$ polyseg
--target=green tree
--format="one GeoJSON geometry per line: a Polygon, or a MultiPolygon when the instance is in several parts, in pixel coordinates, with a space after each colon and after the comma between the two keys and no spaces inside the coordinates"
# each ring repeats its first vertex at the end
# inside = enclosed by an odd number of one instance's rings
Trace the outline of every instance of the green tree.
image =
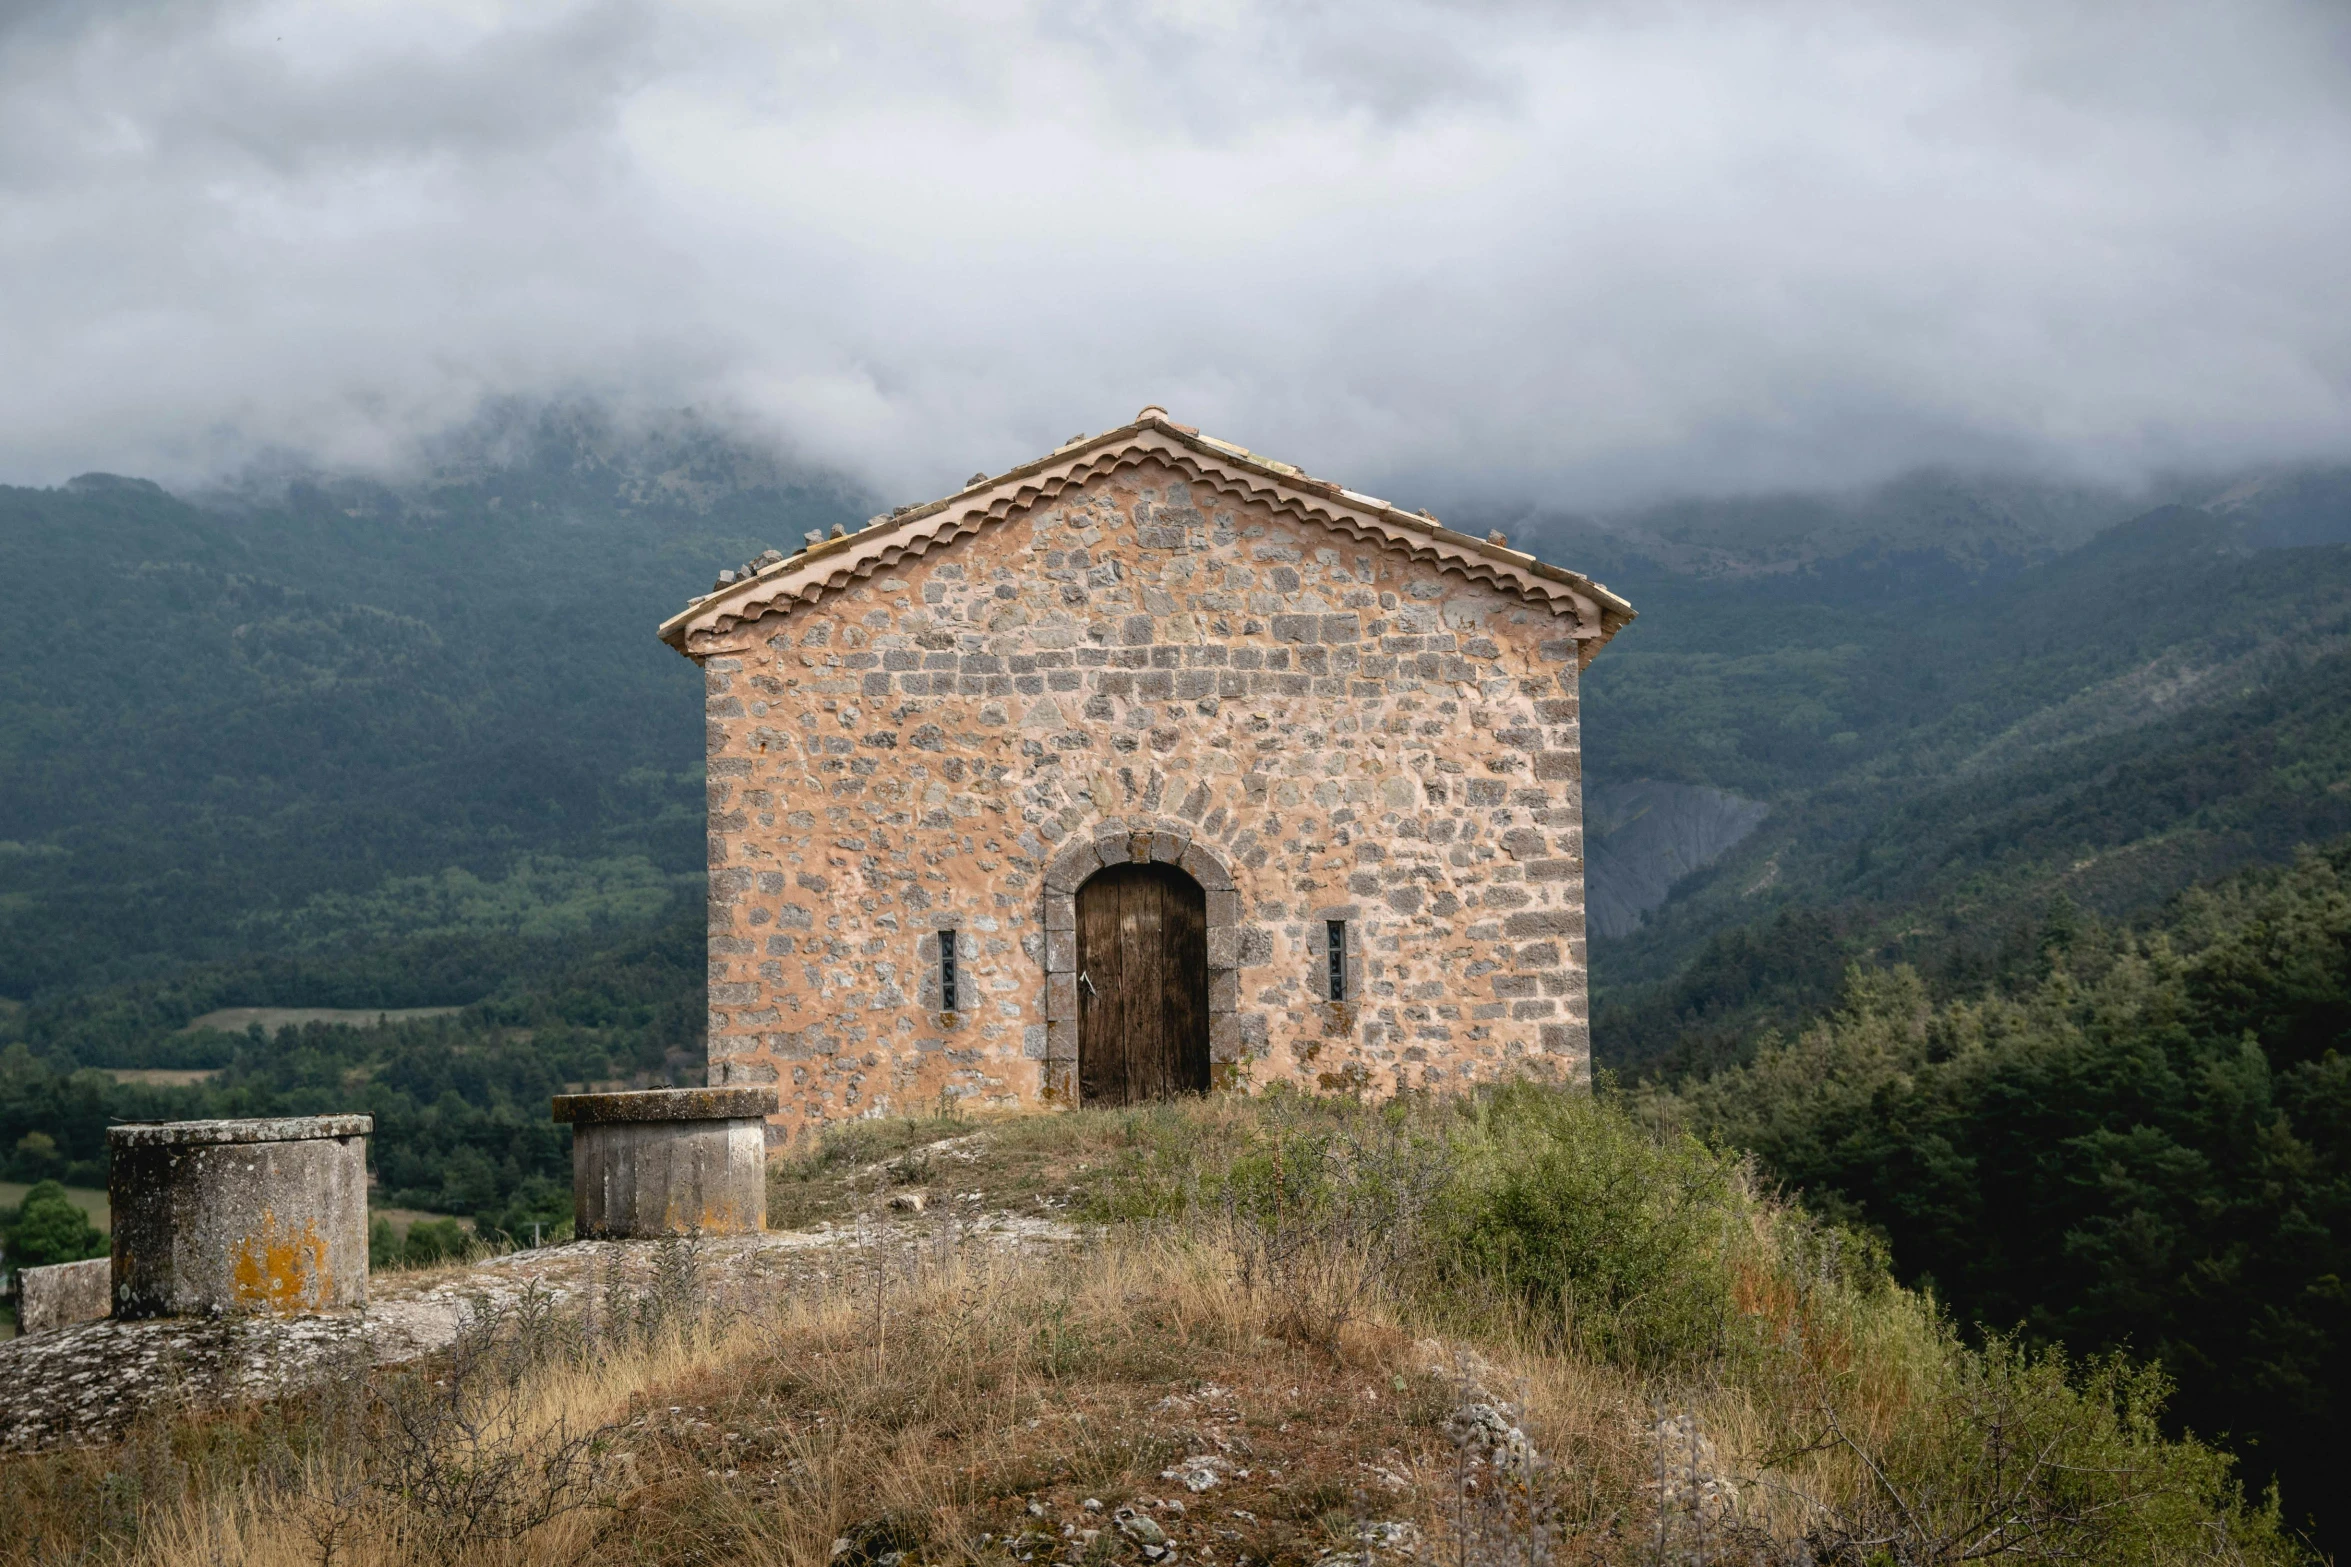
{"type": "Polygon", "coordinates": [[[37,1267],[105,1255],[108,1241],[71,1200],[62,1185],[50,1179],[33,1186],[11,1219],[0,1225],[0,1238],[4,1236],[10,1268],[37,1267]]]}

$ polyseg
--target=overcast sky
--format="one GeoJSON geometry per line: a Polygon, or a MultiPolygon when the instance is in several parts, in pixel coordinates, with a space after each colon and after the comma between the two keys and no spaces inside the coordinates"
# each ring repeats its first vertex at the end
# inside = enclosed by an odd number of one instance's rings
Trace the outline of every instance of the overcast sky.
{"type": "Polygon", "coordinates": [[[189,482],[273,445],[356,466],[389,463],[490,395],[582,393],[714,411],[909,499],[1124,420],[1150,400],[1216,433],[1353,483],[1595,504],[1664,492],[1866,481],[1925,461],[2119,475],[2351,453],[2351,5],[1812,4],[1000,3],[501,4],[491,0],[110,5],[97,0],[0,0],[0,479],[47,483],[93,467],[189,482]]]}

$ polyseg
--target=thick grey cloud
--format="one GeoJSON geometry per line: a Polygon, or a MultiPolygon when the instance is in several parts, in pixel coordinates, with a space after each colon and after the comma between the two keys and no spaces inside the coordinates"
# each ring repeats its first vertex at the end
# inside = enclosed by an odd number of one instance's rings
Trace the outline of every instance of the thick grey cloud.
{"type": "Polygon", "coordinates": [[[1350,481],[1441,495],[1609,500],[1654,491],[1862,481],[1926,460],[2107,474],[2351,452],[2351,13],[2331,4],[1648,5],[1092,3],[502,4],[489,0],[185,4],[0,8],[0,477],[41,482],[92,466],[194,480],[267,444],[382,465],[491,395],[578,394],[718,410],[908,499],[1158,401],[1207,428],[1350,481]]]}

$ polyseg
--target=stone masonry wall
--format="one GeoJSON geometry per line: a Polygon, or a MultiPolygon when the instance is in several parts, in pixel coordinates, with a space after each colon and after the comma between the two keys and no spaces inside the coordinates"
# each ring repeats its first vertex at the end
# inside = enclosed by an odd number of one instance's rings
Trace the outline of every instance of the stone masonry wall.
{"type": "Polygon", "coordinates": [[[1588,1075],[1576,650],[1568,626],[1542,607],[1285,514],[1217,494],[1145,460],[792,612],[737,627],[703,659],[707,685],[710,851],[710,1082],[778,1087],[778,1139],[842,1118],[929,1109],[946,1093],[988,1106],[1052,1102],[1074,1084],[1068,1005],[1049,1005],[1048,966],[1065,980],[1068,892],[1102,859],[1161,857],[1188,866],[1210,891],[1214,1070],[1221,1082],[1440,1088],[1526,1069],[1583,1081],[1588,1075]],[[1341,1006],[1322,1000],[1325,921],[1347,920],[1355,994],[1341,1006]],[[960,1010],[939,1011],[937,931],[958,931],[960,1010]]]}

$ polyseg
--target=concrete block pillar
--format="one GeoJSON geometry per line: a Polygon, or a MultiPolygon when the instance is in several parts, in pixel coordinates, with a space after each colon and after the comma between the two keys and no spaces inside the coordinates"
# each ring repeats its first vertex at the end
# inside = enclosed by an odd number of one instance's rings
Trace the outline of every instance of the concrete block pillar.
{"type": "Polygon", "coordinates": [[[369,1115],[338,1116],[134,1124],[109,1128],[113,1316],[127,1318],[247,1312],[295,1313],[364,1306],[368,1296],[366,1136],[373,1128],[369,1115]]]}
{"type": "Polygon", "coordinates": [[[690,1088],[559,1096],[553,1100],[553,1119],[573,1125],[575,1232],[580,1238],[645,1238],[671,1235],[756,1233],[764,1228],[766,1211],[766,1120],[779,1102],[773,1089],[690,1088]]]}

